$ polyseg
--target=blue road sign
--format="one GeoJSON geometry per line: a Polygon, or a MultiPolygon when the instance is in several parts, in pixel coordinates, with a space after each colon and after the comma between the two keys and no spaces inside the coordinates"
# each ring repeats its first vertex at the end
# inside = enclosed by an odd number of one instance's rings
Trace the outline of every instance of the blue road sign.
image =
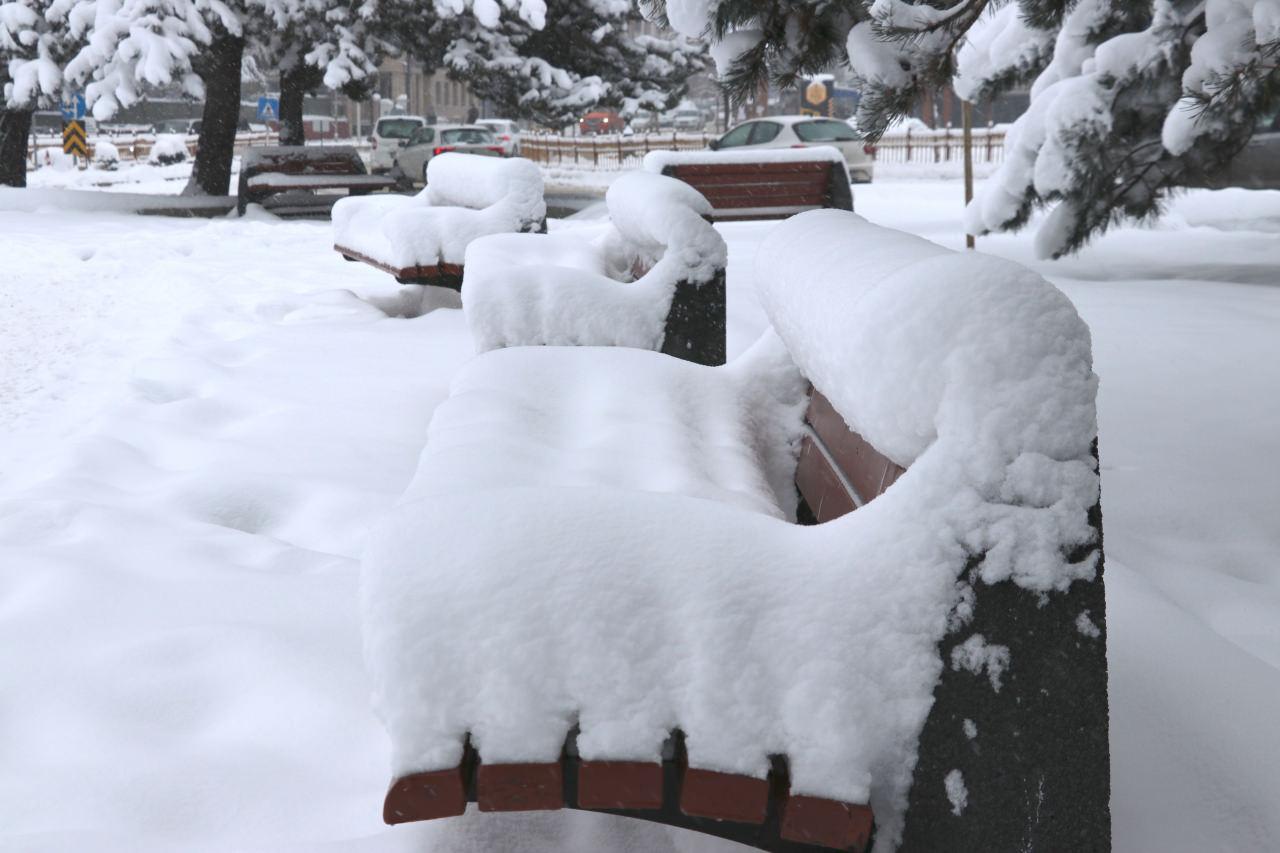
{"type": "Polygon", "coordinates": [[[76,94],[68,96],[64,95],[64,99],[61,104],[61,108],[62,118],[66,121],[83,119],[86,114],[86,102],[83,94],[76,94]]]}
{"type": "Polygon", "coordinates": [[[277,119],[279,114],[279,100],[275,98],[261,97],[258,99],[257,118],[261,120],[268,121],[277,119]]]}

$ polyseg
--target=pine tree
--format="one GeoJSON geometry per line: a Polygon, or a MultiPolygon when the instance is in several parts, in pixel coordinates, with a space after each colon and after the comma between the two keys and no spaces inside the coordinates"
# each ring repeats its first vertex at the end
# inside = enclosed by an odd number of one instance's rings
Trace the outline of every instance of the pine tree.
{"type": "Polygon", "coordinates": [[[1031,106],[1009,131],[1005,162],[965,214],[971,233],[1022,228],[1037,209],[1052,208],[1037,230],[1037,252],[1048,257],[1073,251],[1118,220],[1151,217],[1172,189],[1220,170],[1248,140],[1258,118],[1280,100],[1280,2],[1276,0],[1043,0],[958,0],[936,6],[921,0],[665,0],[666,12],[678,31],[709,37],[726,85],[741,97],[766,77],[788,85],[801,76],[847,60],[862,93],[856,122],[868,137],[875,140],[894,119],[907,113],[923,93],[954,80],[961,97],[984,100],[1017,83],[1033,81],[1031,106]]]}
{"type": "Polygon", "coordinates": [[[467,19],[443,23],[436,37],[449,43],[444,60],[451,77],[466,82],[473,92],[493,103],[503,116],[531,119],[546,125],[562,125],[595,106],[611,107],[628,116],[640,110],[661,111],[676,105],[687,91],[686,79],[705,67],[704,48],[682,37],[662,37],[635,32],[644,19],[629,0],[547,0],[545,27],[535,28],[511,15],[503,15],[495,27],[485,27],[467,19]]]}
{"type": "Polygon", "coordinates": [[[60,101],[63,83],[62,66],[79,47],[85,35],[85,23],[93,13],[94,4],[89,0],[0,0],[0,148],[0,185],[25,187],[28,146],[32,115],[36,109],[54,106],[60,101]]]}
{"type": "Polygon", "coordinates": [[[462,0],[419,6],[411,0],[225,0],[213,4],[204,0],[120,0],[99,6],[86,43],[66,67],[67,78],[85,85],[85,94],[97,118],[105,120],[141,97],[143,87],[179,84],[186,93],[205,102],[195,167],[187,192],[222,195],[228,193],[239,112],[241,75],[246,58],[257,65],[282,63],[297,109],[290,105],[300,129],[301,94],[314,86],[317,75],[325,85],[350,91],[366,83],[376,66],[378,50],[392,42],[394,22],[401,21],[416,7],[418,15],[469,18],[496,22],[500,14],[515,14],[528,21],[540,20],[544,0],[462,0]],[[297,40],[286,45],[286,36],[297,40]]]}

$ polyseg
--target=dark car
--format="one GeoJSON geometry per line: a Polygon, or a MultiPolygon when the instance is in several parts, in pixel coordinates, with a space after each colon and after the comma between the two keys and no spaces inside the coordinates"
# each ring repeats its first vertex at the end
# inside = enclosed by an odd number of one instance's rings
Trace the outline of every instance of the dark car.
{"type": "Polygon", "coordinates": [[[1259,116],[1254,134],[1250,140],[1223,170],[1214,174],[1195,176],[1185,181],[1186,186],[1214,188],[1237,187],[1251,189],[1280,189],[1280,109],[1259,116]]]}

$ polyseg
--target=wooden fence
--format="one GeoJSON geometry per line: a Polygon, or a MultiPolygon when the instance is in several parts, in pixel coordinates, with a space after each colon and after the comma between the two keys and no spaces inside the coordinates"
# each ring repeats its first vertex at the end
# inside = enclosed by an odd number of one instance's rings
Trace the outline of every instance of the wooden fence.
{"type": "Polygon", "coordinates": [[[628,135],[616,134],[581,137],[570,137],[548,134],[526,132],[521,135],[520,146],[522,155],[540,164],[602,170],[618,170],[638,167],[646,154],[655,150],[704,150],[715,135],[703,133],[648,133],[628,135]]]}
{"type": "MultiPolygon", "coordinates": [[[[527,132],[521,136],[521,153],[531,160],[546,165],[609,171],[638,167],[646,154],[654,150],[704,150],[715,135],[703,133],[646,133],[627,136],[619,134],[579,137],[527,132]]],[[[961,130],[945,128],[933,130],[906,130],[887,133],[873,146],[876,163],[919,165],[963,161],[963,141],[961,130]]],[[[975,164],[994,164],[1003,161],[1005,132],[1003,127],[973,129],[973,154],[975,164]]]]}
{"type": "MultiPolygon", "coordinates": [[[[89,137],[90,157],[100,141],[109,142],[115,146],[122,161],[145,161],[149,156],[156,140],[156,135],[148,133],[115,135],[97,134],[89,137]]],[[[51,150],[62,151],[62,140],[60,136],[50,135],[32,136],[32,142],[29,146],[30,164],[34,167],[43,163],[43,153],[51,150]]],[[[235,153],[240,155],[247,147],[278,144],[278,134],[268,132],[237,133],[235,144],[235,153]]],[[[198,136],[191,135],[184,138],[190,156],[194,158],[198,136]]]]}
{"type": "MultiPolygon", "coordinates": [[[[949,128],[908,130],[886,133],[875,145],[875,158],[877,163],[921,165],[963,161],[963,135],[961,130],[949,128]]],[[[972,135],[973,163],[978,164],[995,164],[1003,161],[1005,134],[1004,127],[973,128],[972,135]]]]}

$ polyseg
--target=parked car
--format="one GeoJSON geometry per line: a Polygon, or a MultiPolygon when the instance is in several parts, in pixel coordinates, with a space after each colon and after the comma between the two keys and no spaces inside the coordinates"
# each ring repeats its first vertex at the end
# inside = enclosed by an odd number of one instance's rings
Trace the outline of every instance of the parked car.
{"type": "Polygon", "coordinates": [[[1182,182],[1187,186],[1214,188],[1236,187],[1251,189],[1280,189],[1280,110],[1259,115],[1253,136],[1224,169],[1211,175],[1190,176],[1182,182]]]}
{"type": "Polygon", "coordinates": [[[620,115],[612,111],[592,111],[584,115],[579,122],[579,128],[580,134],[586,136],[621,132],[625,124],[620,115]]]}
{"type": "Polygon", "coordinates": [[[426,183],[426,168],[432,158],[446,152],[466,153],[483,156],[503,156],[503,150],[490,128],[474,125],[446,125],[423,126],[413,131],[403,148],[399,149],[394,162],[394,172],[402,175],[406,181],[413,183],[426,183]]]}
{"type": "Polygon", "coordinates": [[[674,129],[686,131],[701,131],[705,125],[706,121],[701,111],[692,107],[680,107],[671,114],[671,124],[674,129]]]}
{"type": "Polygon", "coordinates": [[[474,123],[491,130],[503,150],[503,157],[520,156],[520,130],[515,121],[504,119],[481,119],[474,123]]]}
{"type": "Polygon", "coordinates": [[[202,124],[202,119],[184,118],[172,118],[156,122],[152,128],[152,132],[157,135],[168,134],[178,134],[186,136],[199,135],[202,124]]]}
{"type": "Polygon", "coordinates": [[[369,138],[372,148],[370,171],[375,174],[385,173],[391,170],[399,153],[416,131],[427,126],[427,120],[421,116],[397,115],[378,119],[369,138]]]}
{"type": "Polygon", "coordinates": [[[735,127],[709,145],[713,149],[774,149],[831,146],[843,153],[852,182],[871,182],[874,173],[873,146],[865,143],[846,122],[836,120],[795,115],[791,116],[775,116],[747,121],[735,127]]]}

